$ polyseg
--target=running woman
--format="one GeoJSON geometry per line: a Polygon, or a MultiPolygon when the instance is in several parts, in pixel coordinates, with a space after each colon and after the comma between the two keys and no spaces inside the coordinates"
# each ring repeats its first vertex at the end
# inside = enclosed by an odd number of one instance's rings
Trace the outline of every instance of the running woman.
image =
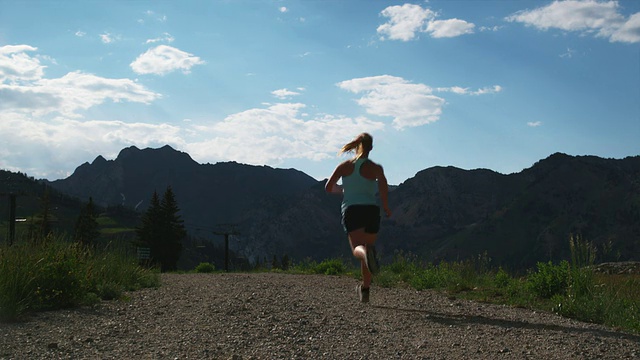
{"type": "Polygon", "coordinates": [[[380,226],[380,210],[376,196],[378,192],[384,212],[388,218],[392,215],[388,205],[388,184],[382,167],[369,159],[369,154],[373,147],[373,137],[367,133],[363,133],[342,147],[339,153],[355,152],[355,157],[338,165],[326,183],[325,190],[329,193],[343,194],[342,209],[342,223],[349,240],[353,255],[361,261],[362,283],[356,287],[361,302],[368,302],[372,274],[377,274],[379,267],[375,247],[375,243],[380,226]],[[336,183],[342,178],[342,187],[336,183]]]}

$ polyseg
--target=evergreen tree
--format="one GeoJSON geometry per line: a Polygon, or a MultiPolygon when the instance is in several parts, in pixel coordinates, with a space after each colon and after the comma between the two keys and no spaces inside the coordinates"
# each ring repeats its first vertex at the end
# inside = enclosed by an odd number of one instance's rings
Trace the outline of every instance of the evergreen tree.
{"type": "Polygon", "coordinates": [[[99,235],[98,226],[92,198],[90,197],[87,205],[81,211],[76,222],[74,234],[74,240],[85,246],[90,246],[94,244],[99,235]]]}
{"type": "Polygon", "coordinates": [[[136,230],[138,242],[137,246],[149,248],[151,253],[151,262],[157,264],[160,262],[160,257],[158,257],[159,251],[159,235],[162,230],[161,225],[161,212],[160,201],[157,192],[154,191],[148,208],[141,218],[141,225],[136,230]]]}
{"type": "Polygon", "coordinates": [[[287,254],[284,254],[281,260],[281,266],[282,270],[288,270],[290,265],[290,260],[287,254]]]}
{"type": "Polygon", "coordinates": [[[161,271],[177,270],[177,263],[183,247],[182,242],[186,236],[186,232],[183,221],[178,213],[180,210],[171,187],[169,186],[166,190],[160,205],[162,217],[162,227],[163,229],[161,241],[161,250],[162,262],[161,271]]]}
{"type": "Polygon", "coordinates": [[[273,255],[272,264],[272,269],[279,269],[279,266],[276,255],[273,255]]]}
{"type": "Polygon", "coordinates": [[[141,246],[149,247],[151,251],[151,258],[152,262],[160,266],[161,272],[177,270],[177,263],[183,247],[182,243],[186,236],[186,231],[182,220],[178,214],[180,210],[171,187],[168,187],[164,193],[162,201],[160,201],[156,191],[153,195],[149,207],[142,217],[142,224],[137,230],[138,240],[141,246]]]}

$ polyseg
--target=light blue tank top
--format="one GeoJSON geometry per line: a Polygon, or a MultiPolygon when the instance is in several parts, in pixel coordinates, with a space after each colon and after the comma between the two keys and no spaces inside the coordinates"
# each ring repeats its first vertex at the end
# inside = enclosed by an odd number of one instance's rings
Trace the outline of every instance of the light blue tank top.
{"type": "Polygon", "coordinates": [[[352,174],[342,177],[343,194],[342,211],[344,212],[348,206],[355,205],[377,205],[377,200],[376,196],[377,190],[377,181],[364,178],[360,173],[360,169],[363,163],[367,161],[367,158],[360,158],[355,161],[352,174]]]}

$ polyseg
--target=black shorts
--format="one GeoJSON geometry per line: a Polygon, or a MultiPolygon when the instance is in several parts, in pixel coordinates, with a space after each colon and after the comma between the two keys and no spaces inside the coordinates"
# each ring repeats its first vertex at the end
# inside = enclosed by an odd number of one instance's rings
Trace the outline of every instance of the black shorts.
{"type": "Polygon", "coordinates": [[[342,223],[344,230],[348,233],[358,229],[364,228],[365,233],[375,234],[379,232],[381,219],[380,212],[380,208],[376,205],[350,205],[344,212],[342,218],[342,223]]]}

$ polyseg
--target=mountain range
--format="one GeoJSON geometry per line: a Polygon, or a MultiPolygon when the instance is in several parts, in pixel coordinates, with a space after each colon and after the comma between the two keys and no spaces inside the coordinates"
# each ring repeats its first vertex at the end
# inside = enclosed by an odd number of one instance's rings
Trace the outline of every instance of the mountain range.
{"type": "MultiPolygon", "coordinates": [[[[574,235],[591,242],[597,247],[599,261],[640,260],[640,156],[617,159],[607,159],[591,156],[573,156],[557,153],[518,173],[506,175],[485,169],[465,170],[452,167],[434,167],[423,170],[393,189],[389,196],[393,217],[384,220],[378,242],[378,252],[387,260],[399,251],[412,253],[429,262],[463,260],[483,256],[491,258],[492,264],[517,269],[529,268],[540,261],[569,259],[569,237],[574,235]]],[[[114,161],[99,156],[91,163],[82,164],[67,178],[48,183],[56,190],[86,201],[90,196],[98,205],[131,207],[143,212],[155,190],[161,195],[168,185],[174,190],[187,230],[210,237],[225,224],[233,224],[238,234],[231,243],[233,250],[251,260],[286,254],[295,261],[307,258],[314,260],[349,256],[349,245],[340,223],[340,197],[324,193],[324,183],[294,169],[279,169],[235,163],[199,164],[187,154],[166,146],[156,149],[130,147],[122,150],[114,161]]]]}

